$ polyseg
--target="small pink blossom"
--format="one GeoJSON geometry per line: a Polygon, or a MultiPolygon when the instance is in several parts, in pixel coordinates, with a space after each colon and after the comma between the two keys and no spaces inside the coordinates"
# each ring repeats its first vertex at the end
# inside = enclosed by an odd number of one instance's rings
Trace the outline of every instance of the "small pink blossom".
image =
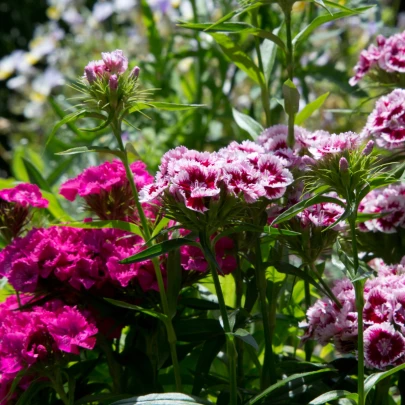
{"type": "Polygon", "coordinates": [[[332,134],[328,136],[324,133],[314,144],[308,148],[313,157],[317,160],[325,156],[330,154],[334,154],[343,152],[347,150],[351,150],[355,149],[360,145],[361,139],[359,135],[353,132],[346,132],[339,134],[332,134]]]}
{"type": "Polygon", "coordinates": [[[120,74],[124,73],[128,67],[128,60],[124,55],[122,50],[116,50],[110,53],[102,53],[102,58],[105,66],[105,70],[109,73],[113,75],[120,74]]]}

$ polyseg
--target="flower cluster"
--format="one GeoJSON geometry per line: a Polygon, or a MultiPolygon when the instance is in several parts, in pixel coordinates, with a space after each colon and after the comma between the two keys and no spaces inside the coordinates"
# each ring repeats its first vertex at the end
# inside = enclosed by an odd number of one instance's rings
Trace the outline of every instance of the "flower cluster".
{"type": "Polygon", "coordinates": [[[397,81],[395,77],[399,74],[405,73],[405,31],[387,38],[381,35],[377,36],[377,46],[371,45],[368,49],[361,52],[359,61],[355,67],[355,76],[350,79],[350,84],[353,86],[359,82],[365,75],[372,73],[377,74],[380,80],[385,76],[387,76],[388,81],[392,83],[397,81]]]}
{"type": "Polygon", "coordinates": [[[365,214],[380,214],[378,217],[370,219],[359,225],[359,229],[364,232],[374,232],[395,233],[399,227],[404,228],[405,226],[405,184],[400,184],[398,185],[390,185],[384,188],[372,190],[362,201],[359,207],[359,212],[365,214]]]}
{"type": "MultiPolygon", "coordinates": [[[[384,369],[388,366],[402,364],[405,360],[405,276],[403,272],[403,264],[392,266],[385,265],[382,260],[372,262],[373,267],[377,270],[378,276],[366,282],[364,292],[365,305],[363,310],[364,332],[364,343],[366,365],[371,368],[384,369]]],[[[313,338],[323,345],[333,341],[340,352],[347,353],[355,350],[357,342],[357,313],[355,307],[355,296],[353,284],[345,278],[334,285],[333,292],[341,304],[341,309],[329,298],[318,300],[307,312],[308,321],[300,324],[306,328],[304,339],[313,338]]]]}
{"type": "Polygon", "coordinates": [[[361,135],[365,137],[370,137],[375,140],[378,146],[387,149],[403,148],[405,144],[405,90],[397,89],[386,96],[379,98],[373,111],[369,116],[366,124],[361,135]]]}
{"type": "Polygon", "coordinates": [[[235,142],[217,152],[212,153],[189,150],[182,146],[168,152],[163,156],[160,169],[156,176],[154,183],[143,188],[140,193],[141,201],[148,202],[157,198],[161,199],[168,197],[176,204],[182,204],[190,210],[201,213],[208,211],[212,202],[218,202],[222,196],[231,196],[249,204],[257,202],[261,198],[272,200],[279,198],[283,195],[288,185],[292,183],[292,175],[284,166],[280,158],[266,154],[261,146],[249,141],[239,144],[235,142]]]}
{"type": "Polygon", "coordinates": [[[91,85],[94,82],[99,78],[108,78],[113,84],[117,79],[117,75],[121,75],[127,70],[128,66],[128,59],[126,58],[121,50],[117,50],[110,53],[102,53],[102,60],[94,61],[91,62],[85,67],[84,72],[86,78],[91,85]]]}
{"type": "Polygon", "coordinates": [[[10,283],[17,291],[28,292],[42,291],[53,282],[53,288],[64,291],[67,284],[77,290],[86,289],[99,290],[107,283],[121,287],[127,287],[129,283],[137,281],[144,291],[158,288],[153,267],[150,261],[133,264],[119,264],[120,260],[140,252],[143,248],[143,240],[137,235],[128,236],[125,232],[112,229],[79,229],[64,227],[51,227],[46,229],[33,229],[23,238],[17,238],[0,253],[0,275],[7,277],[10,283]]]}
{"type": "Polygon", "coordinates": [[[31,212],[33,208],[47,208],[49,203],[42,195],[37,185],[26,183],[22,183],[10,189],[4,189],[0,191],[0,231],[7,242],[20,235],[29,221],[31,212]]]}
{"type": "MultiPolygon", "coordinates": [[[[84,199],[89,210],[96,213],[100,219],[120,220],[133,219],[135,208],[135,203],[131,188],[126,173],[125,168],[121,161],[115,160],[111,162],[108,161],[98,166],[88,168],[75,178],[69,180],[62,184],[60,190],[60,194],[70,201],[74,201],[78,195],[84,199]]],[[[139,191],[143,186],[153,183],[153,177],[146,171],[146,167],[144,163],[140,161],[136,161],[130,165],[134,177],[135,185],[139,191]]],[[[153,212],[152,208],[149,204],[144,207],[149,215],[153,217],[153,212]]]]}
{"type": "MultiPolygon", "coordinates": [[[[77,307],[65,306],[61,300],[52,300],[40,306],[31,305],[28,309],[20,310],[15,296],[11,296],[4,302],[0,304],[0,403],[5,404],[10,402],[4,402],[11,384],[19,372],[41,364],[51,364],[56,361],[55,353],[64,353],[79,354],[79,348],[93,349],[96,341],[97,328],[87,312],[81,311],[77,307]]],[[[22,304],[29,304],[30,296],[22,295],[20,299],[22,304]]]]}

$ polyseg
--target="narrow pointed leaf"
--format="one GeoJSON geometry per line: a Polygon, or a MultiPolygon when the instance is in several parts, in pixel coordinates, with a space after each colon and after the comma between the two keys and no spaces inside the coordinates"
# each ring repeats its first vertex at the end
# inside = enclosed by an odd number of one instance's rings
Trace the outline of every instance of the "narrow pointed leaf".
{"type": "Polygon", "coordinates": [[[151,394],[144,396],[132,397],[134,398],[119,401],[112,404],[113,405],[213,405],[212,403],[206,400],[197,397],[184,394],[176,393],[164,393],[160,394],[151,394]]]}
{"type": "Polygon", "coordinates": [[[70,155],[86,153],[109,153],[114,155],[118,157],[122,157],[122,152],[118,150],[116,150],[110,149],[106,147],[92,146],[80,146],[82,147],[77,147],[69,149],[65,151],[56,153],[56,155],[70,155]]]}
{"type": "Polygon", "coordinates": [[[135,234],[142,237],[143,236],[139,226],[125,221],[113,220],[96,220],[98,221],[86,222],[72,222],[64,224],[61,224],[61,226],[74,228],[89,229],[101,229],[106,228],[113,229],[117,229],[135,234]]]}
{"type": "Polygon", "coordinates": [[[150,316],[162,320],[160,321],[166,322],[168,317],[164,314],[156,311],[152,309],[147,309],[139,306],[116,300],[108,298],[104,298],[104,300],[116,306],[120,307],[137,311],[150,316]]]}
{"type": "Polygon", "coordinates": [[[405,363],[384,372],[375,373],[367,377],[364,383],[365,396],[367,396],[370,392],[374,386],[384,379],[404,369],[405,369],[405,363]]]}
{"type": "Polygon", "coordinates": [[[148,248],[137,254],[120,261],[121,265],[122,264],[136,263],[156,257],[160,256],[173,250],[181,247],[187,245],[199,247],[199,244],[193,240],[185,238],[179,238],[166,241],[152,246],[148,248]]]}
{"type": "Polygon", "coordinates": [[[298,125],[302,125],[307,119],[313,115],[313,113],[320,109],[328,97],[330,93],[331,92],[328,92],[322,95],[312,102],[308,104],[296,115],[295,120],[295,124],[298,125]]]}
{"type": "Polygon", "coordinates": [[[356,401],[357,401],[358,397],[358,394],[354,393],[350,393],[349,391],[339,390],[333,390],[321,395],[310,402],[309,405],[319,405],[342,398],[352,399],[356,401]]]}
{"type": "Polygon", "coordinates": [[[252,335],[247,331],[243,329],[240,328],[235,331],[236,332],[230,333],[247,344],[251,346],[257,351],[259,350],[259,347],[256,341],[252,335]]]}
{"type": "Polygon", "coordinates": [[[51,191],[50,187],[48,183],[43,177],[39,170],[35,167],[33,163],[28,160],[24,158],[22,158],[22,160],[24,164],[30,179],[31,183],[37,184],[39,188],[46,191],[51,192],[51,191]]]}
{"type": "Polygon", "coordinates": [[[240,112],[233,108],[232,111],[235,121],[239,127],[249,133],[253,140],[256,140],[259,135],[264,131],[264,129],[260,123],[259,123],[249,116],[240,112]]]}

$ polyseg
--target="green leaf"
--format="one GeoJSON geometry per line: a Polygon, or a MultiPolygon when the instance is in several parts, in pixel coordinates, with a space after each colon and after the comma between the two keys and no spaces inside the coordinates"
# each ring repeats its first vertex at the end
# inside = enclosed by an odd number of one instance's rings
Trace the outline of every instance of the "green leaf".
{"type": "Polygon", "coordinates": [[[240,128],[248,132],[250,136],[251,136],[253,140],[256,140],[259,135],[264,131],[264,129],[260,123],[259,123],[249,116],[240,112],[233,108],[232,111],[235,121],[240,128]]]}
{"type": "Polygon", "coordinates": [[[151,239],[154,239],[159,233],[159,232],[169,224],[170,220],[170,219],[165,217],[161,219],[158,224],[156,224],[153,230],[151,237],[151,239]]]}
{"type": "Polygon", "coordinates": [[[204,107],[206,106],[202,104],[181,104],[161,102],[149,102],[147,103],[138,103],[128,111],[129,114],[138,111],[145,109],[154,108],[159,110],[174,111],[180,111],[194,109],[204,107]]]}
{"type": "Polygon", "coordinates": [[[333,390],[319,396],[310,402],[309,405],[319,405],[324,404],[328,402],[342,398],[352,399],[356,401],[358,400],[358,394],[342,390],[333,390]]]}
{"type": "Polygon", "coordinates": [[[67,115],[56,124],[48,137],[45,147],[49,144],[55,135],[59,128],[66,124],[70,123],[86,115],[86,110],[80,110],[67,115]]]}
{"type": "Polygon", "coordinates": [[[134,398],[119,401],[112,404],[113,405],[188,405],[192,404],[196,405],[212,405],[212,403],[206,400],[197,397],[184,394],[176,393],[164,393],[162,394],[151,394],[144,396],[132,397],[134,398]]]}
{"type": "Polygon", "coordinates": [[[405,369],[405,363],[396,367],[384,372],[375,373],[367,377],[364,383],[365,396],[367,396],[370,392],[374,386],[384,379],[404,369],[405,369]]]}
{"type": "Polygon", "coordinates": [[[57,197],[53,194],[44,190],[41,190],[43,197],[49,201],[49,204],[47,209],[50,213],[58,222],[69,221],[73,221],[73,219],[65,212],[61,206],[57,197]]]}
{"type": "Polygon", "coordinates": [[[309,274],[287,262],[270,262],[269,264],[272,266],[280,273],[291,275],[298,277],[303,280],[313,285],[319,291],[324,295],[329,296],[329,295],[325,289],[309,274]]]}
{"type": "Polygon", "coordinates": [[[259,84],[264,82],[264,76],[258,67],[248,55],[243,51],[241,47],[234,43],[230,37],[225,34],[217,33],[209,33],[219,45],[224,53],[239,69],[243,71],[254,81],[259,84]]]}
{"type": "Polygon", "coordinates": [[[259,350],[259,347],[256,341],[252,335],[244,329],[238,328],[235,332],[231,333],[231,334],[245,342],[247,344],[251,346],[257,351],[259,350]]]}
{"type": "Polygon", "coordinates": [[[296,47],[301,43],[306,40],[313,31],[320,26],[328,22],[343,18],[349,16],[359,14],[375,6],[367,6],[363,7],[356,8],[352,10],[347,10],[343,11],[333,14],[327,14],[316,17],[310,24],[299,33],[297,35],[293,40],[293,45],[296,47]]]}
{"type": "Polygon", "coordinates": [[[51,192],[50,186],[47,182],[43,177],[39,170],[35,167],[33,163],[28,160],[24,158],[22,158],[22,160],[24,164],[30,179],[30,182],[36,184],[40,188],[46,191],[51,192]]]}
{"type": "Polygon", "coordinates": [[[295,124],[298,125],[302,125],[309,117],[313,115],[313,113],[320,109],[328,97],[330,93],[331,92],[328,92],[322,95],[312,102],[308,104],[299,112],[295,118],[295,124]]]}
{"type": "Polygon", "coordinates": [[[289,220],[305,209],[313,205],[321,203],[334,203],[346,208],[345,204],[340,200],[336,198],[324,196],[325,195],[316,195],[316,196],[309,198],[298,203],[288,209],[282,213],[273,221],[271,225],[273,226],[289,220]]]}
{"type": "Polygon", "coordinates": [[[19,181],[26,182],[30,182],[29,176],[26,168],[23,161],[23,158],[25,154],[24,149],[21,147],[17,147],[14,151],[12,157],[11,168],[15,178],[19,181]]]}
{"type": "Polygon", "coordinates": [[[199,395],[201,391],[204,386],[206,376],[208,375],[211,367],[212,362],[214,361],[222,347],[224,346],[225,342],[225,335],[221,335],[214,339],[210,339],[204,342],[198,361],[195,368],[195,373],[193,386],[192,393],[194,395],[199,395]]]}
{"type": "Polygon", "coordinates": [[[185,238],[179,238],[162,242],[158,244],[152,246],[144,250],[137,254],[120,261],[121,264],[126,264],[135,263],[150,259],[156,257],[160,256],[173,250],[185,245],[194,246],[199,247],[199,244],[193,240],[185,238]]]}
{"type": "Polygon", "coordinates": [[[164,314],[156,311],[152,309],[148,309],[121,301],[108,298],[104,298],[104,300],[116,306],[123,308],[134,310],[150,316],[158,319],[164,322],[167,322],[168,317],[164,314]]]}
{"type": "Polygon", "coordinates": [[[179,250],[169,251],[166,265],[167,273],[167,297],[169,308],[170,314],[173,318],[175,316],[177,309],[177,303],[179,295],[182,285],[182,269],[180,259],[180,254],[179,250]]]}
{"type": "MultiPolygon", "coordinates": [[[[52,96],[51,95],[48,99],[48,100],[52,108],[56,114],[61,119],[65,118],[68,114],[65,113],[52,96]]],[[[72,123],[74,122],[69,121],[66,123],[69,129],[81,139],[85,139],[84,135],[80,132],[80,130],[72,123]]]]}
{"type": "Polygon", "coordinates": [[[24,405],[37,404],[38,402],[38,398],[33,402],[35,396],[42,390],[46,388],[51,388],[52,386],[51,382],[46,381],[42,381],[34,380],[24,392],[19,396],[18,401],[14,404],[17,405],[24,405]]]}
{"type": "Polygon", "coordinates": [[[75,228],[88,229],[101,229],[106,228],[113,229],[117,229],[135,234],[139,236],[143,237],[141,230],[137,225],[125,221],[113,220],[97,220],[90,222],[72,222],[60,224],[60,226],[75,228]]]}
{"type": "Polygon", "coordinates": [[[292,115],[296,114],[299,110],[299,104],[300,96],[298,91],[296,87],[293,82],[289,79],[288,80],[284,82],[282,90],[283,90],[284,102],[284,106],[285,110],[288,115],[292,115]]]}
{"type": "Polygon", "coordinates": [[[46,180],[49,185],[52,186],[54,185],[67,170],[69,168],[70,168],[75,158],[76,157],[71,157],[66,159],[59,163],[57,167],[53,169],[51,173],[46,180]]]}
{"type": "Polygon", "coordinates": [[[122,157],[122,152],[118,150],[115,150],[104,147],[94,146],[80,146],[82,147],[77,147],[69,149],[65,151],[56,153],[56,155],[70,155],[86,153],[90,153],[94,152],[99,153],[109,153],[114,155],[118,157],[122,157]]]}
{"type": "MultiPolygon", "coordinates": [[[[268,39],[264,39],[264,40],[260,46],[261,53],[263,62],[263,72],[265,77],[265,81],[266,85],[269,83],[270,79],[274,66],[276,58],[277,53],[277,49],[274,42],[268,39]]],[[[278,34],[282,26],[281,26],[276,29],[272,32],[277,36],[278,34]]]]}
{"type": "Polygon", "coordinates": [[[271,386],[266,389],[258,395],[253,398],[249,401],[248,401],[246,405],[252,405],[260,402],[264,398],[277,389],[283,387],[289,383],[296,380],[301,379],[303,384],[307,384],[312,381],[322,378],[324,373],[330,373],[336,371],[332,369],[324,369],[322,370],[314,371],[305,373],[295,374],[282,380],[271,386]]]}

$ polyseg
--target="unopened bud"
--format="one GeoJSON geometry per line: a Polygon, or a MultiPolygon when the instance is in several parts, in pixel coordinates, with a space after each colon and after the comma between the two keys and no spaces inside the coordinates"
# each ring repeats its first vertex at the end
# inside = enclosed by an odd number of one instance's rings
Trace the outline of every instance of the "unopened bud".
{"type": "Polygon", "coordinates": [[[340,172],[344,173],[348,171],[349,167],[349,164],[346,158],[345,157],[341,157],[341,159],[339,161],[339,168],[340,172]]]}
{"type": "Polygon", "coordinates": [[[137,66],[135,66],[131,72],[129,76],[135,80],[138,78],[140,72],[140,68],[137,66]]]}
{"type": "Polygon", "coordinates": [[[307,155],[305,155],[301,158],[301,162],[305,165],[310,166],[310,165],[314,165],[316,162],[313,158],[307,155]]]}
{"type": "Polygon", "coordinates": [[[374,141],[370,140],[366,145],[362,152],[363,155],[366,156],[370,155],[374,147],[374,141]]]}
{"type": "Polygon", "coordinates": [[[89,83],[92,84],[97,78],[96,74],[93,67],[91,66],[86,66],[84,70],[85,71],[85,75],[89,83]]]}
{"type": "Polygon", "coordinates": [[[111,75],[109,79],[109,86],[111,90],[116,90],[118,87],[118,80],[117,75],[111,75]]]}

